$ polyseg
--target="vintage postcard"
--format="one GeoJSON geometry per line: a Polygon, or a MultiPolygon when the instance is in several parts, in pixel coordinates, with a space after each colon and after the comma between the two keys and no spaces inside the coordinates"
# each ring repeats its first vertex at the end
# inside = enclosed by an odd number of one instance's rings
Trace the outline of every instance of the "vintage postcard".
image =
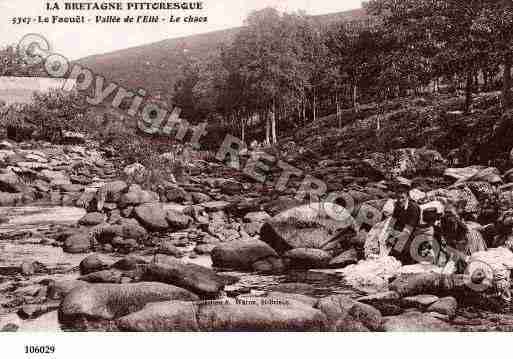
{"type": "MultiPolygon", "coordinates": [[[[513,56],[513,5],[510,1],[352,0],[211,0],[184,2],[146,1],[0,0],[0,332],[0,339],[35,332],[57,333],[61,336],[79,332],[500,332],[513,330],[511,274],[513,266],[513,96],[511,92],[513,56]]],[[[53,358],[56,346],[26,343],[24,354],[53,358]]]]}

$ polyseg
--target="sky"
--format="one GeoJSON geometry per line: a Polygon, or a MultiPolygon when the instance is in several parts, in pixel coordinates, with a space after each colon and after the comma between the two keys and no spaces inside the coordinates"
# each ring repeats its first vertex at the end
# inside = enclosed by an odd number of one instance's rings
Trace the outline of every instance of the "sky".
{"type": "MultiPolygon", "coordinates": [[[[49,41],[52,51],[60,54],[72,60],[91,55],[98,54],[154,42],[166,39],[240,26],[245,18],[251,11],[270,6],[275,7],[282,11],[305,10],[308,14],[315,15],[342,11],[359,8],[362,0],[203,0],[204,11],[173,11],[176,17],[191,14],[208,17],[208,23],[188,24],[184,23],[132,24],[95,24],[95,15],[118,15],[122,17],[129,15],[164,15],[167,19],[169,11],[118,11],[114,12],[100,11],[68,11],[62,10],[65,2],[95,2],[87,0],[0,0],[0,46],[17,43],[25,35],[29,33],[36,33],[42,35],[49,41]],[[73,16],[79,14],[93,19],[91,23],[83,24],[38,24],[33,22],[29,24],[12,24],[13,19],[18,17],[57,16],[73,16]],[[61,7],[61,11],[50,11],[46,9],[46,2],[58,2],[61,7]]],[[[136,2],[173,2],[173,0],[132,0],[136,2]]],[[[113,2],[129,2],[126,0],[103,0],[113,2]]]]}

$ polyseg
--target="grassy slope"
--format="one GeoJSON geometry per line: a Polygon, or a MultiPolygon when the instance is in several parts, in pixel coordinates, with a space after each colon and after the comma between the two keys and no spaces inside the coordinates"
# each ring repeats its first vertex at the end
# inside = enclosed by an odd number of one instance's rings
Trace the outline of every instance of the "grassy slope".
{"type": "MultiPolygon", "coordinates": [[[[93,70],[95,73],[103,75],[109,79],[131,89],[145,88],[151,95],[159,95],[166,101],[172,98],[175,80],[179,73],[180,66],[194,58],[203,58],[218,49],[220,45],[231,41],[237,32],[238,28],[230,29],[168,40],[104,54],[87,57],[77,61],[93,70]]],[[[327,24],[341,19],[347,21],[364,19],[366,15],[362,9],[358,9],[344,12],[324,15],[314,17],[319,23],[327,24]]]]}

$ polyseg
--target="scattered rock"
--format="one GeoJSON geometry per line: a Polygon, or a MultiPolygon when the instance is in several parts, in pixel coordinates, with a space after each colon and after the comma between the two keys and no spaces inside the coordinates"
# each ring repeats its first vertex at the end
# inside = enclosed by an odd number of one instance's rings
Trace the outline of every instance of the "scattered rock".
{"type": "Polygon", "coordinates": [[[149,281],[156,281],[175,285],[189,290],[197,294],[208,297],[214,297],[218,295],[220,291],[224,289],[225,283],[222,277],[218,275],[212,270],[206,267],[190,263],[184,263],[179,260],[167,256],[157,255],[154,262],[148,266],[144,275],[144,280],[149,281]]]}
{"type": "Polygon", "coordinates": [[[358,261],[358,255],[357,250],[353,248],[342,253],[334,258],[330,260],[329,265],[330,268],[343,268],[347,266],[352,264],[356,264],[358,261]]]}
{"type": "Polygon", "coordinates": [[[87,253],[91,251],[91,244],[92,246],[91,237],[86,233],[78,233],[67,238],[64,243],[63,250],[68,253],[87,253]]]}
{"type": "Polygon", "coordinates": [[[254,269],[254,263],[259,261],[268,259],[270,257],[279,258],[278,254],[267,244],[264,242],[256,240],[252,240],[250,241],[238,241],[226,242],[219,245],[212,250],[211,255],[213,264],[215,267],[250,271],[254,269]]]}
{"type": "Polygon", "coordinates": [[[180,230],[188,228],[189,226],[192,222],[192,218],[179,212],[171,210],[167,210],[166,215],[166,219],[170,227],[174,230],[180,230]]]}
{"type": "Polygon", "coordinates": [[[446,298],[442,298],[429,306],[427,309],[428,312],[436,312],[441,314],[446,315],[450,318],[452,318],[456,316],[456,311],[458,307],[458,305],[457,300],[453,297],[444,297],[446,298]]]}
{"type": "Polygon", "coordinates": [[[144,204],[134,208],[135,217],[139,220],[143,227],[151,231],[163,231],[168,229],[169,225],[166,219],[166,213],[163,209],[161,205],[157,204],[144,204]]]}
{"type": "Polygon", "coordinates": [[[312,268],[326,268],[332,258],[330,254],[320,249],[310,248],[298,248],[290,250],[284,253],[285,262],[288,267],[295,268],[309,269],[312,268]]]}
{"type": "Polygon", "coordinates": [[[91,226],[98,225],[105,222],[106,218],[104,214],[96,212],[91,212],[93,213],[88,213],[78,221],[79,224],[87,226],[91,226]]]}
{"type": "Polygon", "coordinates": [[[110,267],[111,263],[101,256],[102,255],[94,254],[89,256],[82,260],[79,266],[81,275],[85,275],[106,269],[110,267]]]}

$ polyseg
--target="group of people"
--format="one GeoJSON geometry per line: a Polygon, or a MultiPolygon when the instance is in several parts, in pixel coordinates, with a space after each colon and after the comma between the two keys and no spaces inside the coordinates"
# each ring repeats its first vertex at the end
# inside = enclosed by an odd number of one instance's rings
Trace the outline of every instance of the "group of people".
{"type": "MultiPolygon", "coordinates": [[[[374,246],[366,243],[366,252],[369,247],[373,255],[390,255],[396,257],[404,265],[428,262],[444,268],[445,273],[463,273],[468,263],[468,258],[476,252],[485,251],[489,248],[503,246],[513,250],[513,210],[500,211],[494,201],[490,200],[480,206],[479,211],[469,212],[464,209],[467,205],[464,199],[456,203],[445,203],[437,202],[431,207],[429,203],[421,206],[409,196],[413,184],[408,180],[400,177],[396,184],[396,191],[398,195],[394,203],[383,211],[388,220],[383,222],[377,234],[369,237],[370,241],[375,240],[379,243],[374,246]]],[[[365,253],[368,258],[370,253],[365,253]]]]}

